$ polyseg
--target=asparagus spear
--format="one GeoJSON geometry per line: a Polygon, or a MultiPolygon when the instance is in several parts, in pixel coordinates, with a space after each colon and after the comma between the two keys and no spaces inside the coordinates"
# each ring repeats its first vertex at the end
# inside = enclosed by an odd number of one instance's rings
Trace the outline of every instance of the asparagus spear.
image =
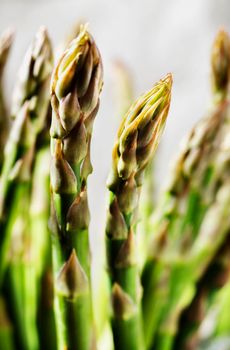
{"type": "Polygon", "coordinates": [[[55,292],[55,312],[58,336],[58,349],[90,349],[96,346],[94,337],[92,308],[91,301],[90,272],[90,258],[88,234],[89,214],[87,199],[87,177],[92,171],[92,166],[90,160],[90,145],[93,123],[99,107],[99,97],[102,87],[102,64],[100,54],[91,36],[87,31],[86,26],[82,26],[78,37],[73,40],[59,61],[53,73],[51,84],[51,102],[53,111],[51,129],[51,189],[52,193],[51,204],[51,214],[50,225],[52,233],[52,243],[55,292]]]}
{"type": "Polygon", "coordinates": [[[38,79],[39,83],[36,88],[27,98],[17,113],[5,148],[3,168],[0,183],[0,218],[1,234],[0,257],[0,283],[1,283],[8,259],[7,255],[10,239],[9,214],[13,212],[13,208],[21,205],[13,200],[16,191],[21,191],[20,186],[27,188],[30,184],[30,178],[31,166],[33,159],[34,148],[37,136],[43,127],[49,103],[49,99],[47,93],[52,65],[52,55],[50,43],[46,30],[41,28],[27,53],[20,72],[19,80],[25,82],[21,85],[26,85],[27,78],[34,80],[38,79]],[[30,72],[29,77],[26,73],[29,69],[30,72]],[[23,71],[26,74],[23,79],[23,71]]]}
{"type": "Polygon", "coordinates": [[[8,30],[4,32],[0,38],[0,169],[2,166],[3,156],[3,152],[8,132],[9,124],[7,110],[4,98],[3,90],[3,78],[5,67],[5,66],[7,62],[13,39],[13,32],[12,30],[8,30]]]}
{"type": "Polygon", "coordinates": [[[0,198],[0,218],[1,234],[0,257],[0,283],[2,284],[6,268],[10,263],[5,284],[10,290],[9,296],[9,301],[12,317],[16,326],[15,331],[18,344],[25,349],[38,349],[38,343],[36,327],[35,301],[31,298],[34,286],[33,282],[29,287],[26,283],[25,276],[27,268],[30,263],[29,245],[30,239],[29,216],[28,218],[31,184],[31,174],[34,157],[34,151],[36,140],[44,125],[49,103],[49,81],[51,73],[52,61],[52,55],[50,43],[46,30],[41,27],[27,53],[21,69],[19,80],[26,85],[27,78],[35,81],[37,76],[39,83],[36,89],[28,95],[15,117],[5,150],[5,154],[0,186],[1,197],[0,198]],[[23,77],[23,72],[27,72],[29,68],[30,74],[23,77]],[[29,67],[26,71],[27,64],[29,67]]]}
{"type": "MultiPolygon", "coordinates": [[[[176,336],[175,350],[178,346],[184,349],[195,349],[199,340],[199,327],[203,319],[208,307],[210,307],[208,300],[228,281],[229,261],[229,253],[230,249],[229,238],[229,233],[228,233],[218,252],[212,259],[204,274],[198,282],[196,288],[196,292],[194,297],[191,302],[182,313],[177,338],[176,336]]],[[[218,34],[214,43],[212,53],[212,76],[214,96],[214,100],[219,104],[224,101],[227,101],[229,92],[230,66],[230,39],[227,33],[221,30],[218,34]]],[[[227,185],[229,172],[228,158],[225,147],[224,149],[217,149],[217,153],[213,160],[213,162],[217,164],[216,166],[221,166],[221,172],[217,181],[221,182],[221,188],[227,185]]],[[[230,137],[229,118],[229,107],[228,103],[224,109],[224,119],[221,126],[222,130],[222,136],[225,139],[230,137]]],[[[222,228],[220,223],[220,232],[222,228]]],[[[230,225],[230,221],[226,222],[230,225]]],[[[228,229],[230,233],[230,226],[228,229]]]]}
{"type": "MultiPolygon", "coordinates": [[[[224,97],[219,99],[216,109],[209,117],[200,121],[191,132],[175,165],[171,181],[168,186],[156,211],[154,227],[155,235],[149,259],[143,275],[143,282],[145,289],[143,300],[144,327],[147,341],[147,346],[159,349],[171,349],[180,313],[192,299],[195,292],[195,285],[197,281],[203,274],[208,265],[224,240],[228,229],[228,223],[226,209],[228,205],[228,182],[223,178],[228,170],[227,159],[227,141],[229,129],[228,106],[223,102],[224,97]],[[210,223],[212,215],[216,215],[216,220],[210,223]],[[219,224],[219,234],[215,231],[219,224]],[[214,239],[210,242],[212,233],[214,239]]],[[[222,92],[221,96],[226,96],[222,83],[219,88],[222,92]]],[[[213,76],[214,87],[216,87],[218,79],[213,76]]],[[[219,91],[215,88],[215,96],[219,91]]],[[[212,64],[216,67],[215,60],[212,64]]]]}
{"type": "Polygon", "coordinates": [[[149,161],[157,146],[164,127],[168,112],[170,102],[172,78],[171,75],[167,75],[165,79],[161,80],[148,92],[139,98],[130,108],[124,118],[119,129],[116,143],[113,150],[112,171],[108,180],[108,186],[110,198],[106,224],[107,252],[108,265],[112,289],[112,295],[113,313],[112,324],[115,348],[120,350],[125,349],[143,349],[143,344],[140,312],[139,308],[140,294],[140,285],[138,269],[136,262],[137,258],[134,233],[136,222],[136,216],[138,208],[138,201],[143,179],[144,171],[149,161]]]}

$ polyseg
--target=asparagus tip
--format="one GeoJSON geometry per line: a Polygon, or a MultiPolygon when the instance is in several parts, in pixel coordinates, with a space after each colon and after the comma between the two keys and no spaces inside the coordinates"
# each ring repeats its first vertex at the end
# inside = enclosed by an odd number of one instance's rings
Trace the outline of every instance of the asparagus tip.
{"type": "Polygon", "coordinates": [[[120,127],[118,134],[118,142],[115,146],[113,154],[114,161],[119,163],[117,167],[119,176],[126,180],[132,173],[140,175],[140,172],[145,168],[153,154],[158,144],[165,125],[171,98],[172,76],[171,74],[167,74],[164,79],[162,79],[152,87],[153,88],[140,97],[131,107],[127,113],[120,127]]]}
{"type": "Polygon", "coordinates": [[[2,77],[3,71],[12,45],[14,37],[14,29],[12,28],[7,28],[2,34],[0,38],[0,77],[2,77]]]}
{"type": "Polygon", "coordinates": [[[15,29],[12,27],[7,28],[2,34],[1,37],[1,49],[7,47],[7,48],[11,46],[12,44],[15,33],[15,29]]]}
{"type": "Polygon", "coordinates": [[[230,38],[228,34],[224,29],[220,29],[214,41],[211,56],[212,80],[213,93],[217,95],[217,100],[223,99],[226,95],[228,91],[230,72],[230,38]]]}
{"type": "Polygon", "coordinates": [[[173,81],[173,78],[172,73],[167,73],[165,77],[165,78],[162,79],[162,83],[163,82],[167,85],[169,90],[171,90],[172,85],[173,81]]]}

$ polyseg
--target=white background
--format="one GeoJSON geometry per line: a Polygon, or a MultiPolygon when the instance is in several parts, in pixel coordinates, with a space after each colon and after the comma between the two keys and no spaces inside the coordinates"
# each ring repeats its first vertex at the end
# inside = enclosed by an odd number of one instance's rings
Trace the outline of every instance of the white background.
{"type": "Polygon", "coordinates": [[[210,103],[209,66],[211,45],[217,31],[222,26],[230,30],[230,0],[224,0],[125,0],[107,0],[93,1],[87,0],[63,1],[0,0],[0,31],[11,25],[16,29],[15,41],[7,71],[6,92],[9,100],[17,70],[26,48],[41,23],[47,26],[51,39],[55,46],[62,41],[75,23],[81,19],[90,23],[90,29],[94,36],[102,55],[104,64],[104,87],[101,99],[101,108],[95,123],[94,135],[92,145],[92,157],[94,172],[89,181],[90,205],[92,213],[91,228],[91,241],[95,260],[99,260],[100,248],[103,237],[103,230],[105,211],[105,183],[110,164],[112,146],[117,128],[118,118],[113,96],[112,61],[118,58],[126,63],[130,68],[135,86],[135,96],[150,88],[154,82],[162,77],[168,72],[172,72],[174,77],[173,93],[170,113],[158,156],[156,175],[158,184],[163,183],[170,159],[177,149],[182,137],[200,117],[206,113],[210,103]]]}

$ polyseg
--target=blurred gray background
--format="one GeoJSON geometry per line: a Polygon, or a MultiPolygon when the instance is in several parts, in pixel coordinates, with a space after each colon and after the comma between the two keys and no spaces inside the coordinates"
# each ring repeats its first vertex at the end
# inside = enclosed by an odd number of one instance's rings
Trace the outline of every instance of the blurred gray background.
{"type": "Polygon", "coordinates": [[[154,82],[162,77],[168,72],[173,72],[174,81],[171,108],[167,124],[158,154],[156,174],[157,187],[161,186],[165,180],[169,167],[169,161],[178,148],[180,140],[198,119],[206,113],[210,105],[209,63],[211,45],[217,31],[221,26],[230,31],[230,0],[224,0],[109,0],[100,0],[96,1],[84,0],[48,0],[44,1],[20,0],[0,0],[0,31],[10,26],[14,27],[16,31],[15,41],[6,75],[6,92],[10,104],[11,93],[19,65],[26,49],[34,34],[41,24],[47,27],[54,46],[59,45],[77,21],[81,20],[89,22],[89,28],[95,38],[102,55],[104,66],[104,87],[101,99],[101,108],[95,123],[94,135],[92,143],[92,158],[94,171],[89,180],[90,206],[92,210],[91,231],[91,239],[94,261],[98,261],[101,254],[101,249],[105,212],[105,183],[111,160],[111,152],[118,124],[117,108],[114,99],[114,85],[112,63],[115,59],[121,59],[130,69],[135,87],[135,97],[150,88],[154,82]]]}

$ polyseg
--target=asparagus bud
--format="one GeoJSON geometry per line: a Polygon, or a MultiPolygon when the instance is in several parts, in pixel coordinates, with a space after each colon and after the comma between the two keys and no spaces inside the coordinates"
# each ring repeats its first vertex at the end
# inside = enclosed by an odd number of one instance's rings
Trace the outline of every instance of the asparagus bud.
{"type": "Polygon", "coordinates": [[[214,95],[217,102],[224,99],[229,92],[230,66],[230,39],[228,34],[224,30],[220,30],[216,37],[213,45],[211,58],[212,78],[212,86],[214,95]]]}

